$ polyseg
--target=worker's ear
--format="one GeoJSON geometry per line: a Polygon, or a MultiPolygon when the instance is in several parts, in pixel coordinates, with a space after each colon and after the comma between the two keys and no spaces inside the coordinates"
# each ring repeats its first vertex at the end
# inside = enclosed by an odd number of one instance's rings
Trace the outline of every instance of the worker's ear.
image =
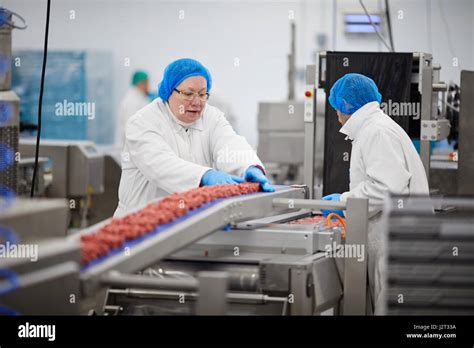
{"type": "Polygon", "coordinates": [[[347,115],[343,113],[336,109],[337,116],[340,117],[344,117],[349,116],[351,115],[347,115]]]}
{"type": "Polygon", "coordinates": [[[336,113],[338,117],[339,122],[343,125],[344,125],[351,116],[352,115],[345,114],[336,109],[336,113]]]}

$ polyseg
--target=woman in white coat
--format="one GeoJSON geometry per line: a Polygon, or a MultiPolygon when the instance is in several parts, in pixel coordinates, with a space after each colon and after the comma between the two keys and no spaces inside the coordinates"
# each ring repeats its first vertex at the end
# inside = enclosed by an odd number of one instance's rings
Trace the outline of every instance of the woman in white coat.
{"type": "Polygon", "coordinates": [[[425,170],[420,158],[411,140],[405,131],[380,109],[381,96],[374,81],[364,75],[353,73],[349,73],[340,78],[333,86],[330,91],[329,102],[336,111],[339,121],[342,125],[340,132],[346,135],[346,140],[352,141],[352,147],[350,163],[350,190],[341,194],[335,194],[323,197],[323,199],[345,201],[348,197],[363,198],[368,198],[371,204],[375,205],[382,204],[385,193],[429,195],[428,183],[425,170]]]}
{"type": "Polygon", "coordinates": [[[263,165],[252,148],[243,137],[236,134],[221,111],[207,103],[212,85],[210,72],[198,61],[191,59],[180,59],[170,64],[165,70],[163,79],[159,87],[159,97],[140,110],[128,120],[126,125],[124,150],[122,154],[122,174],[119,189],[119,204],[114,216],[120,216],[155,199],[175,192],[184,191],[204,185],[229,184],[246,181],[259,182],[264,191],[274,191],[264,174],[263,165]]]}
{"type": "MultiPolygon", "coordinates": [[[[340,132],[346,135],[346,140],[350,140],[352,144],[350,163],[350,184],[349,191],[342,193],[336,193],[323,197],[323,200],[346,201],[348,197],[369,199],[369,204],[374,208],[382,203],[385,195],[391,193],[409,195],[429,195],[429,188],[425,170],[420,158],[411,140],[405,131],[380,109],[381,96],[374,81],[366,76],[359,74],[350,73],[345,75],[334,84],[330,91],[329,102],[336,110],[339,121],[342,125],[340,132]]],[[[384,252],[382,231],[379,227],[380,215],[376,215],[369,223],[368,240],[368,265],[369,287],[371,298],[369,305],[369,312],[374,311],[377,315],[382,307],[380,302],[385,298],[381,295],[384,290],[384,269],[383,258],[384,252]]],[[[324,211],[325,215],[331,211],[324,211]]]]}

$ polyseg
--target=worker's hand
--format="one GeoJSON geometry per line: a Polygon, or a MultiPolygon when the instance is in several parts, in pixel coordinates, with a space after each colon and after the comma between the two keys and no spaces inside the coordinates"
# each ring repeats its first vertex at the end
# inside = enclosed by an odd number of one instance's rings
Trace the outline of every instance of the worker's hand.
{"type": "Polygon", "coordinates": [[[266,177],[261,169],[255,166],[250,166],[245,173],[244,177],[245,181],[252,182],[259,182],[264,192],[274,192],[275,190],[269,183],[269,181],[267,177],[266,177]]]}
{"type": "Polygon", "coordinates": [[[221,184],[236,184],[244,182],[244,179],[238,176],[231,175],[225,172],[212,169],[206,172],[203,176],[201,180],[201,185],[207,186],[211,186],[221,184]]]}
{"type": "MultiPolygon", "coordinates": [[[[322,200],[333,201],[340,201],[341,199],[341,194],[337,193],[335,193],[323,197],[322,200]]],[[[331,213],[335,213],[341,216],[342,217],[344,217],[343,212],[339,210],[329,210],[321,209],[321,211],[325,217],[329,215],[331,213]]]]}

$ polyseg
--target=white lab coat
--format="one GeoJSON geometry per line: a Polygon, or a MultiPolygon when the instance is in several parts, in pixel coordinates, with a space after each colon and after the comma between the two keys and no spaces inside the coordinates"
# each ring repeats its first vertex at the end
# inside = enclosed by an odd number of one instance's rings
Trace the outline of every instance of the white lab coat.
{"type": "Polygon", "coordinates": [[[144,92],[134,86],[132,86],[127,92],[121,102],[119,106],[117,123],[116,128],[115,142],[116,146],[122,149],[124,145],[125,139],[125,126],[128,119],[132,116],[139,110],[145,106],[150,102],[149,98],[144,94],[144,92]]]}
{"type": "Polygon", "coordinates": [[[429,195],[429,189],[425,171],[420,158],[410,138],[402,128],[381,110],[377,102],[372,102],[365,105],[353,114],[339,131],[347,136],[346,139],[352,140],[352,147],[350,163],[350,190],[342,194],[341,200],[345,201],[348,197],[363,198],[368,198],[372,204],[382,204],[384,196],[388,192],[399,194],[412,194],[429,195]]]}
{"type": "MultiPolygon", "coordinates": [[[[382,204],[385,193],[429,195],[429,188],[425,170],[420,158],[411,140],[405,131],[395,122],[381,110],[377,101],[367,104],[354,113],[339,131],[344,134],[352,141],[352,147],[350,163],[350,190],[341,195],[341,202],[350,197],[361,198],[368,198],[370,204],[382,204]]],[[[385,289],[384,238],[379,214],[370,220],[368,226],[368,244],[367,248],[368,262],[369,289],[375,314],[379,314],[382,307],[383,293],[385,289]]]]}
{"type": "Polygon", "coordinates": [[[237,135],[220,110],[208,104],[204,108],[202,116],[186,129],[177,122],[167,103],[158,98],[139,111],[129,119],[126,125],[126,137],[124,149],[122,156],[122,174],[119,189],[119,204],[114,216],[119,216],[152,200],[176,192],[185,191],[199,186],[203,174],[210,169],[216,169],[235,175],[242,176],[248,167],[252,165],[263,166],[255,152],[243,137],[237,135]]]}

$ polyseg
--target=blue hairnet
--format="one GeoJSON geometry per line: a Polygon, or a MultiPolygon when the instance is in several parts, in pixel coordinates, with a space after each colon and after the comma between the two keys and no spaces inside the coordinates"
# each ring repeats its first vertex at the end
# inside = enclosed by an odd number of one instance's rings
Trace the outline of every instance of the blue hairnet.
{"type": "Polygon", "coordinates": [[[203,76],[207,81],[207,92],[211,91],[212,81],[210,73],[201,63],[193,59],[187,58],[175,60],[165,68],[163,79],[160,84],[158,94],[163,101],[167,101],[175,88],[183,81],[188,78],[194,76],[203,76]]]}
{"type": "Polygon", "coordinates": [[[350,115],[366,104],[374,101],[381,102],[382,97],[378,90],[378,88],[374,81],[370,78],[361,74],[353,73],[348,73],[336,81],[330,90],[329,101],[330,105],[334,108],[345,114],[350,115]]]}

